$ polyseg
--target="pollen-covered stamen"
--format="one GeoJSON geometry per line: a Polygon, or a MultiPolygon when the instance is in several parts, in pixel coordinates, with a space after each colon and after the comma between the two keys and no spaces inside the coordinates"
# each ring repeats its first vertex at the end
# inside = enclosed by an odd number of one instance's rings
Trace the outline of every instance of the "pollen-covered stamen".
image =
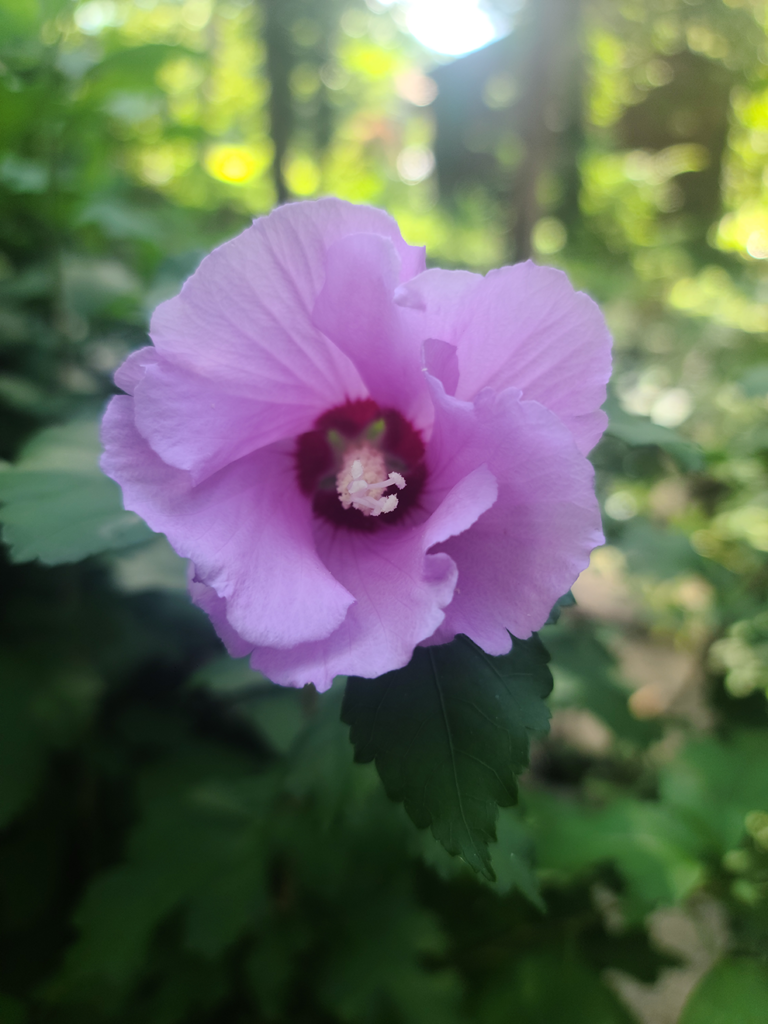
{"type": "Polygon", "coordinates": [[[393,511],[398,505],[398,498],[395,494],[384,495],[384,491],[392,485],[401,490],[407,485],[404,476],[394,471],[387,474],[385,459],[381,451],[366,444],[345,453],[341,470],[338,474],[336,483],[340,502],[345,509],[352,507],[357,509],[365,515],[374,517],[393,511]]]}

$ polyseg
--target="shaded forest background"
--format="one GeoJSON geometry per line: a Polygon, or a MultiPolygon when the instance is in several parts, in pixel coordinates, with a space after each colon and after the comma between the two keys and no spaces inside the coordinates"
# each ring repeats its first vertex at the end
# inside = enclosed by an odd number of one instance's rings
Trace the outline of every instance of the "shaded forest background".
{"type": "Polygon", "coordinates": [[[5,1024],[252,1024],[506,1024],[765,1024],[768,1002],[768,14],[764,0],[534,0],[496,5],[514,21],[511,34],[459,60],[437,59],[406,33],[402,7],[369,0],[0,0],[0,494],[3,537],[0,675],[0,1023],[5,1024]],[[386,799],[373,767],[357,765],[339,713],[343,679],[327,695],[280,690],[223,653],[205,617],[186,600],[184,567],[166,544],[121,507],[117,488],[99,474],[97,425],[117,364],[145,341],[148,317],[211,249],[277,203],[326,193],[387,208],[434,264],[481,270],[527,257],[559,266],[602,304],[616,339],[610,430],[593,454],[608,541],[574,589],[577,603],[543,631],[555,681],[551,734],[534,744],[518,807],[500,812],[493,883],[480,880],[386,799]]]}

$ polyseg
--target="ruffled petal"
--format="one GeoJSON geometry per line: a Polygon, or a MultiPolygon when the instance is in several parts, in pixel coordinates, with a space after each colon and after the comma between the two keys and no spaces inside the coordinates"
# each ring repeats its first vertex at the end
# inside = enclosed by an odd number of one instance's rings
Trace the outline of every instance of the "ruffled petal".
{"type": "Polygon", "coordinates": [[[428,326],[422,328],[426,336],[432,336],[450,342],[455,340],[459,325],[466,314],[467,303],[476,289],[482,285],[484,279],[482,275],[462,270],[451,271],[438,268],[432,268],[398,287],[395,296],[397,304],[420,315],[417,319],[428,326]]]}
{"type": "Polygon", "coordinates": [[[245,641],[282,648],[325,637],[340,625],[354,599],[321,562],[314,548],[313,521],[309,503],[298,491],[290,446],[278,445],[254,452],[194,487],[190,474],[165,465],[136,430],[133,419],[133,400],[122,396],[112,399],[104,418],[102,439],[105,447],[101,468],[123,488],[125,507],[139,513],[153,530],[164,533],[178,554],[195,562],[197,578],[227,601],[227,617],[234,630],[245,641]]]}
{"type": "Polygon", "coordinates": [[[562,271],[528,262],[492,271],[484,278],[462,272],[431,270],[399,289],[398,300],[414,318],[423,317],[423,337],[435,337],[457,346],[459,367],[457,397],[471,401],[486,385],[498,391],[508,387],[520,388],[525,399],[535,400],[555,412],[572,432],[581,451],[586,454],[600,437],[608,421],[600,408],[606,397],[606,386],[611,370],[611,338],[599,307],[586,294],[575,291],[562,271]]]}
{"type": "Polygon", "coordinates": [[[504,654],[511,648],[508,631],[523,639],[543,625],[552,606],[570,587],[588,563],[591,550],[603,542],[600,514],[593,487],[594,468],[576,447],[571,433],[556,416],[537,402],[521,401],[520,392],[509,389],[498,394],[486,388],[472,404],[447,396],[439,383],[430,377],[436,408],[435,429],[426,455],[431,474],[423,498],[425,504],[441,500],[444,493],[479,463],[486,463],[499,483],[498,500],[469,530],[439,546],[438,550],[450,555],[459,569],[459,583],[445,619],[430,642],[445,643],[457,633],[466,633],[490,655],[504,654]]]}
{"type": "Polygon", "coordinates": [[[189,563],[190,569],[188,576],[189,593],[192,601],[206,613],[211,621],[217,634],[224,644],[230,656],[234,658],[242,658],[252,653],[254,645],[245,640],[237,634],[226,617],[226,601],[222,598],[210,587],[196,579],[195,575],[196,571],[193,563],[189,563]]]}
{"type": "Polygon", "coordinates": [[[431,547],[468,529],[496,501],[497,487],[493,474],[483,465],[452,486],[431,516],[418,527],[382,529],[373,534],[336,530],[324,524],[318,530],[318,551],[336,579],[357,598],[340,627],[328,639],[280,651],[256,647],[251,663],[276,682],[295,686],[312,682],[319,690],[326,689],[337,674],[353,674],[371,678],[407,664],[417,644],[434,633],[444,618],[443,610],[453,596],[456,579],[456,568],[449,555],[428,553],[431,547]]]}
{"type": "MultiPolygon", "coordinates": [[[[235,432],[248,439],[252,451],[309,424],[330,408],[367,395],[359,374],[348,357],[312,324],[311,313],[325,278],[327,248],[350,233],[371,232],[386,238],[399,257],[399,280],[410,277],[424,269],[424,250],[407,246],[394,222],[386,213],[332,199],[283,206],[208,256],[176,297],[161,304],[153,315],[150,332],[158,353],[180,370],[183,387],[194,390],[189,373],[225,398],[217,404],[220,412],[231,406],[219,422],[209,409],[206,415],[212,438],[235,432]],[[237,410],[248,410],[243,418],[237,410]]],[[[152,446],[173,464],[195,471],[198,480],[227,459],[225,448],[214,450],[210,440],[196,462],[192,437],[203,432],[196,403],[178,401],[165,432],[152,429],[152,446]]],[[[156,415],[144,409],[141,429],[147,429],[148,418],[165,414],[168,394],[174,386],[168,369],[145,380],[145,405],[156,401],[160,407],[156,415]]]]}
{"type": "Polygon", "coordinates": [[[348,235],[328,248],[325,283],[314,307],[313,318],[315,323],[350,359],[359,373],[370,395],[381,407],[398,409],[417,428],[424,426],[424,414],[431,412],[428,394],[421,370],[421,338],[408,331],[401,309],[394,301],[395,290],[401,278],[401,260],[391,240],[375,234],[348,235]]]}
{"type": "Polygon", "coordinates": [[[136,387],[144,378],[148,366],[155,364],[159,358],[157,351],[151,346],[146,346],[130,353],[120,367],[115,371],[114,378],[115,384],[129,395],[133,395],[136,387]]]}
{"type": "Polygon", "coordinates": [[[423,345],[423,365],[427,372],[441,382],[447,394],[454,396],[458,385],[459,375],[458,359],[456,346],[436,338],[427,338],[423,345]]]}
{"type": "Polygon", "coordinates": [[[172,466],[189,471],[196,484],[226,465],[260,448],[312,429],[317,411],[300,405],[254,402],[247,392],[243,393],[235,386],[209,380],[161,358],[146,366],[143,378],[134,387],[135,420],[138,430],[165,462],[172,466]]]}

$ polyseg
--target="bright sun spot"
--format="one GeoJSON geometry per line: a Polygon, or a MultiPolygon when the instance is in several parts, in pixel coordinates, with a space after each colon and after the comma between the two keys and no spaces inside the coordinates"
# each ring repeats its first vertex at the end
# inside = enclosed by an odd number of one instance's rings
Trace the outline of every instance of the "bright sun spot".
{"type": "Polygon", "coordinates": [[[505,27],[498,18],[492,18],[482,6],[482,0],[405,0],[406,24],[409,31],[424,46],[438,53],[457,56],[476,50],[504,34],[505,27]]]}

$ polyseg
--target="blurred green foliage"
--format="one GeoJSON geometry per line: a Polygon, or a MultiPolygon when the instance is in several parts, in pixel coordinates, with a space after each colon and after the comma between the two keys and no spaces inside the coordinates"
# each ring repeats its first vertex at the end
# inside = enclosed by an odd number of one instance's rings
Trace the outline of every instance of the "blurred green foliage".
{"type": "Polygon", "coordinates": [[[677,960],[650,938],[648,914],[716,905],[722,918],[710,965],[682,1013],[681,1024],[728,1024],[768,1019],[768,717],[766,713],[768,550],[768,13],[764,0],[531,0],[518,6],[512,35],[455,62],[437,61],[404,33],[400,5],[358,0],[0,0],[0,459],[3,539],[0,698],[0,1020],[5,1024],[211,1024],[215,1022],[590,1022],[654,1021],[634,994],[677,960]],[[501,810],[489,856],[495,881],[479,878],[388,800],[372,765],[353,764],[349,731],[340,720],[343,680],[328,695],[278,690],[243,664],[225,659],[206,619],[186,600],[184,568],[162,538],[150,539],[97,469],[96,423],[124,355],[145,342],[148,312],[177,289],[205,252],[281,200],[329,193],[386,207],[435,263],[481,269],[526,256],[559,265],[602,303],[617,339],[610,430],[593,454],[608,541],[575,589],[577,602],[542,632],[555,680],[551,737],[536,743],[518,807],[501,810]]]}

